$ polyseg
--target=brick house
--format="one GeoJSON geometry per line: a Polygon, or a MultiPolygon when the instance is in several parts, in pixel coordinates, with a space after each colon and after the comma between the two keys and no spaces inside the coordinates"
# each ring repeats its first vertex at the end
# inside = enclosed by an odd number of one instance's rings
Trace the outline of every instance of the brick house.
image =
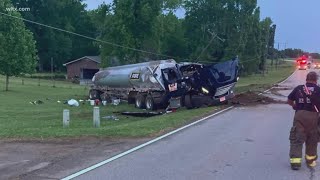
{"type": "Polygon", "coordinates": [[[63,64],[63,66],[66,66],[67,70],[67,79],[79,78],[80,80],[82,79],[87,80],[92,79],[95,73],[99,71],[99,65],[101,62],[101,58],[98,56],[85,56],[78,59],[63,64]]]}

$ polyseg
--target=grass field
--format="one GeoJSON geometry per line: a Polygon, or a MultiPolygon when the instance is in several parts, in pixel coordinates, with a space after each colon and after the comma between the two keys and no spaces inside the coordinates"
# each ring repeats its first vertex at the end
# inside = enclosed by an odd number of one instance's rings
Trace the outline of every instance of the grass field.
{"type": "MultiPolygon", "coordinates": [[[[163,133],[189,123],[197,118],[223,107],[212,107],[189,110],[181,109],[174,113],[164,115],[155,117],[146,118],[130,117],[114,114],[115,111],[138,111],[132,105],[128,105],[124,103],[117,106],[109,105],[101,107],[101,117],[115,115],[120,119],[118,121],[101,119],[101,128],[93,128],[92,115],[92,107],[88,103],[82,104],[78,107],[71,107],[65,104],[57,102],[58,100],[62,102],[72,98],[86,100],[89,89],[83,86],[76,85],[68,82],[58,81],[55,82],[55,87],[52,87],[53,83],[49,80],[40,80],[40,87],[37,79],[24,78],[24,85],[22,85],[22,79],[11,77],[9,87],[10,91],[7,92],[3,91],[5,83],[3,76],[0,76],[0,138],[43,138],[66,137],[91,136],[126,137],[138,137],[156,135],[163,133]],[[63,109],[70,109],[70,128],[62,128],[62,113],[63,109]],[[35,105],[29,103],[32,101],[36,101],[42,100],[44,104],[35,105]]],[[[284,79],[293,71],[293,67],[289,67],[282,66],[278,71],[273,70],[263,77],[259,75],[241,78],[235,90],[239,92],[256,87],[266,86],[277,82],[284,79]]]]}
{"type": "Polygon", "coordinates": [[[240,78],[239,81],[236,86],[236,90],[234,90],[238,93],[244,92],[249,90],[256,91],[261,91],[269,88],[274,84],[284,80],[285,79],[291,74],[294,72],[295,68],[292,63],[288,62],[287,62],[278,66],[278,70],[273,67],[269,67],[268,69],[269,69],[267,73],[264,74],[266,75],[258,74],[240,78]]]}
{"type": "MultiPolygon", "coordinates": [[[[81,86],[65,82],[55,82],[56,88],[52,88],[52,81],[41,80],[39,87],[37,80],[25,78],[22,86],[22,79],[18,78],[10,78],[10,92],[0,91],[0,137],[27,137],[32,138],[63,137],[86,136],[105,136],[138,137],[152,135],[178,127],[189,122],[196,117],[212,111],[217,107],[204,108],[192,110],[180,110],[176,113],[169,114],[161,116],[146,118],[128,117],[112,113],[118,111],[138,111],[132,105],[128,105],[124,103],[118,106],[109,105],[101,107],[101,117],[112,115],[116,115],[120,120],[117,121],[101,119],[101,128],[93,128],[92,115],[92,107],[88,103],[82,104],[78,107],[71,107],[65,104],[56,102],[59,101],[63,102],[71,98],[85,100],[88,93],[88,88],[81,86]],[[62,128],[62,113],[63,109],[69,109],[71,122],[70,127],[66,129],[62,128]],[[31,101],[43,100],[43,104],[36,105],[30,104],[31,101]]],[[[4,89],[4,77],[0,76],[0,80],[0,89],[4,89]]]]}

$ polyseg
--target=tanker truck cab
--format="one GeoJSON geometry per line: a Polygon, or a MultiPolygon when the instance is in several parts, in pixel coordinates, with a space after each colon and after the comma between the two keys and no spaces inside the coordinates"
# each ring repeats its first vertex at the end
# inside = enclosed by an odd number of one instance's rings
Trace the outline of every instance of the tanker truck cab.
{"type": "Polygon", "coordinates": [[[189,89],[183,99],[184,104],[187,108],[191,108],[200,107],[204,104],[207,105],[211,105],[227,103],[229,99],[233,98],[234,96],[233,88],[238,80],[238,60],[237,58],[227,61],[221,63],[205,65],[194,63],[185,63],[180,65],[180,70],[183,75],[183,78],[186,79],[187,86],[189,89]]]}
{"type": "Polygon", "coordinates": [[[162,75],[165,89],[167,93],[171,97],[177,97],[181,96],[185,93],[185,89],[184,86],[183,88],[182,77],[177,68],[165,68],[167,69],[162,69],[162,75]]]}
{"type": "Polygon", "coordinates": [[[212,65],[206,66],[205,68],[204,75],[207,76],[208,80],[210,83],[211,89],[214,89],[214,93],[212,97],[213,103],[223,103],[234,97],[234,88],[239,78],[239,69],[238,65],[239,61],[236,57],[235,59],[228,61],[212,65]]]}
{"type": "Polygon", "coordinates": [[[161,85],[162,89],[162,91],[149,91],[145,100],[145,105],[146,109],[151,110],[152,110],[156,109],[160,107],[165,108],[169,106],[172,107],[180,107],[180,99],[184,94],[186,91],[183,80],[182,79],[181,72],[180,74],[176,61],[172,62],[161,63],[153,69],[150,69],[153,75],[153,78],[157,80],[157,82],[161,85]]]}

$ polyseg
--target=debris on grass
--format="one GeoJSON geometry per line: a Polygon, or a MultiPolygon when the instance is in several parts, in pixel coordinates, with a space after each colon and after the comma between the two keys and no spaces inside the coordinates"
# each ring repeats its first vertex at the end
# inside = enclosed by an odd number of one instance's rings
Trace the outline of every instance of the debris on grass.
{"type": "Polygon", "coordinates": [[[110,116],[106,116],[102,117],[103,119],[112,120],[116,120],[116,121],[120,119],[113,115],[110,116]]]}
{"type": "Polygon", "coordinates": [[[137,117],[150,117],[154,116],[161,115],[164,113],[162,112],[121,112],[122,115],[125,115],[137,117]]]}
{"type": "Polygon", "coordinates": [[[35,101],[29,102],[31,104],[36,105],[40,104],[44,104],[44,102],[40,100],[35,101]]]}
{"type": "Polygon", "coordinates": [[[67,103],[69,106],[73,106],[78,107],[79,106],[79,102],[78,101],[74,99],[70,99],[70,101],[69,99],[67,103]]]}
{"type": "Polygon", "coordinates": [[[119,99],[113,99],[111,104],[116,106],[120,104],[121,100],[119,99]]]}

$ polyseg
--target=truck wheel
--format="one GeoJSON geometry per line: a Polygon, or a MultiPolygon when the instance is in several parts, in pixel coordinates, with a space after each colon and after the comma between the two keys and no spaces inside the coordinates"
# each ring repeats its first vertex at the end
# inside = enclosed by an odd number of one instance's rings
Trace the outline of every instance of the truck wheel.
{"type": "Polygon", "coordinates": [[[228,105],[229,103],[229,101],[227,100],[224,101],[219,103],[222,105],[228,105]]]}
{"type": "Polygon", "coordinates": [[[186,95],[184,98],[184,104],[187,109],[193,109],[194,107],[193,103],[192,102],[192,96],[190,95],[186,95]]]}
{"type": "Polygon", "coordinates": [[[156,108],[154,100],[152,96],[153,95],[148,94],[145,100],[146,108],[148,110],[155,110],[156,108]]]}
{"type": "Polygon", "coordinates": [[[185,105],[185,96],[182,96],[181,99],[180,104],[181,102],[181,107],[184,107],[185,105]]]}
{"type": "Polygon", "coordinates": [[[135,104],[135,98],[137,94],[137,92],[133,91],[131,91],[128,96],[128,104],[135,104]]]}
{"type": "Polygon", "coordinates": [[[91,100],[100,99],[100,92],[97,90],[90,90],[89,95],[89,97],[91,100]]]}
{"type": "Polygon", "coordinates": [[[186,95],[185,97],[184,104],[187,109],[199,108],[204,105],[204,101],[203,97],[195,95],[194,96],[190,95],[186,95]]]}
{"type": "Polygon", "coordinates": [[[193,105],[195,108],[199,108],[203,106],[204,106],[205,102],[205,97],[197,95],[196,95],[192,97],[191,101],[193,105]]]}
{"type": "Polygon", "coordinates": [[[137,94],[135,98],[135,107],[142,109],[145,108],[145,99],[146,99],[144,95],[140,94],[137,94]]]}

